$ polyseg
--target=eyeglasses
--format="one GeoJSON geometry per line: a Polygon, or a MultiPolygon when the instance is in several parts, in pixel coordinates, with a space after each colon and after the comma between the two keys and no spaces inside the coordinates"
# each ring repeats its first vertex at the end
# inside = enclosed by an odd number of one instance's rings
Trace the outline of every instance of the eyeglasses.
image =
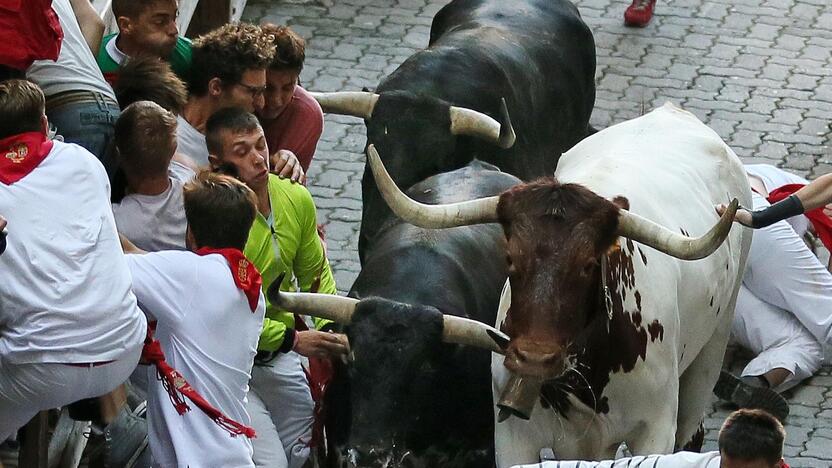
{"type": "Polygon", "coordinates": [[[267,89],[267,86],[255,86],[249,85],[242,83],[236,83],[236,85],[242,87],[254,98],[265,95],[264,94],[267,89]]]}

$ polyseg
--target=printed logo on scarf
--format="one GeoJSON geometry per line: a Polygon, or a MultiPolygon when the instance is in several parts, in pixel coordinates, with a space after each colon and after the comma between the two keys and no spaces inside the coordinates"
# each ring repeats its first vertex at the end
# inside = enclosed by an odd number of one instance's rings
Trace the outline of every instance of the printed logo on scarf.
{"type": "Polygon", "coordinates": [[[4,156],[13,163],[18,164],[22,163],[28,154],[28,146],[22,143],[12,146],[4,156]]]}

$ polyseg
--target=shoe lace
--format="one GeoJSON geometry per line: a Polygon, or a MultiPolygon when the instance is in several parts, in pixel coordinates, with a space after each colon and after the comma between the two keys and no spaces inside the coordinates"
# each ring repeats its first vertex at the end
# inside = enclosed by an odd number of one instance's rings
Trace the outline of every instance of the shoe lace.
{"type": "Polygon", "coordinates": [[[652,0],[635,0],[633,4],[634,9],[641,10],[643,10],[648,8],[652,0]]]}

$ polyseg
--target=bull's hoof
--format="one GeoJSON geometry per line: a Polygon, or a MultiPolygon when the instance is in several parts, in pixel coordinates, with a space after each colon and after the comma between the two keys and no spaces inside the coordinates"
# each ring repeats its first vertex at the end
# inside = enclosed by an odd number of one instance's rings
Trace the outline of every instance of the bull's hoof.
{"type": "Polygon", "coordinates": [[[733,403],[739,408],[760,409],[770,413],[783,423],[789,413],[789,407],[785,399],[778,393],[766,387],[756,378],[740,379],[725,371],[721,371],[713,392],[721,399],[733,403]]]}

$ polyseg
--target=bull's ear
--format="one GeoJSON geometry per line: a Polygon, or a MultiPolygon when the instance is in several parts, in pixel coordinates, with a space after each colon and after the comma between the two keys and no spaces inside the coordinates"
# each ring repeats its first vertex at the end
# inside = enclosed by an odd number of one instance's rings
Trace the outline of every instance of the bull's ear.
{"type": "Polygon", "coordinates": [[[286,274],[285,270],[274,280],[268,288],[266,295],[270,303],[275,304],[280,304],[280,286],[282,283],[286,274]]]}
{"type": "Polygon", "coordinates": [[[492,340],[502,349],[505,350],[508,346],[510,342],[510,338],[506,335],[502,333],[498,333],[492,330],[487,330],[487,333],[492,340]]]}
{"type": "Polygon", "coordinates": [[[626,197],[622,195],[619,195],[614,197],[611,201],[611,202],[615,205],[620,209],[628,210],[629,212],[630,206],[629,201],[626,197]]]}

